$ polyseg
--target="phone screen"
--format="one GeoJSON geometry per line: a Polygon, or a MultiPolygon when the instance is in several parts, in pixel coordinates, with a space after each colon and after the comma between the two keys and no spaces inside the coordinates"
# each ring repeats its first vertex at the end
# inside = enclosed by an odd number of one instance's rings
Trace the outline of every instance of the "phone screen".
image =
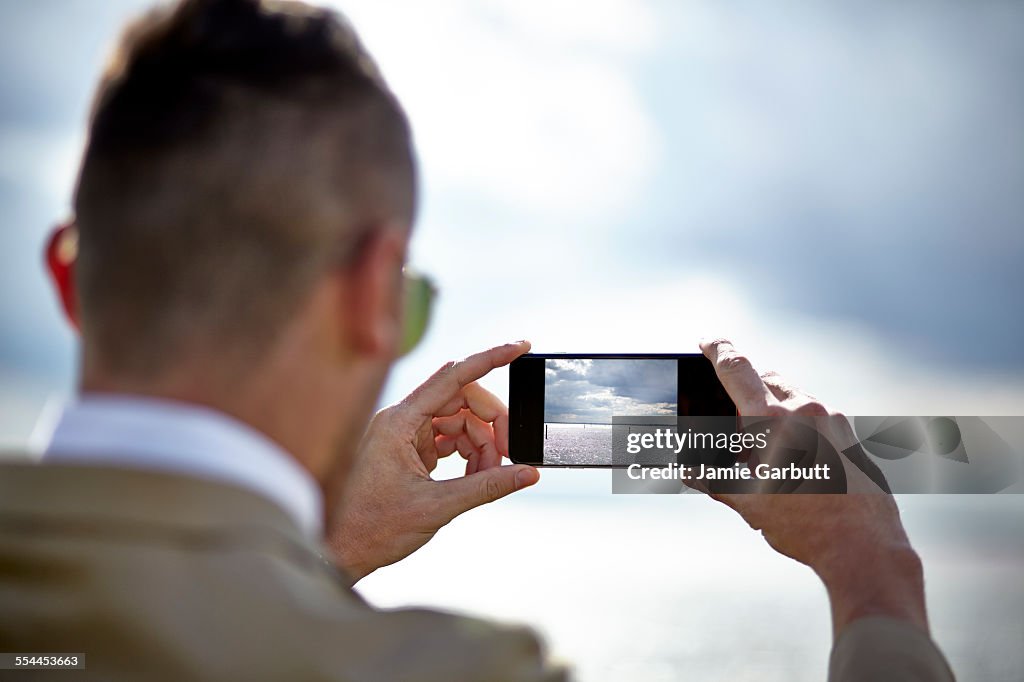
{"type": "Polygon", "coordinates": [[[671,421],[678,416],[735,416],[735,407],[722,387],[710,362],[700,354],[527,354],[514,361],[510,369],[510,456],[513,461],[543,466],[590,467],[612,467],[613,420],[634,420],[637,424],[671,421]]]}

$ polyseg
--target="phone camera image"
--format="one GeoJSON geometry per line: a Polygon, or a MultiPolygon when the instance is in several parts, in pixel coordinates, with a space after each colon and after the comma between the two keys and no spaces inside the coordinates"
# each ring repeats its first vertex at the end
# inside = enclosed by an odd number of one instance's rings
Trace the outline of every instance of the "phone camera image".
{"type": "Polygon", "coordinates": [[[510,454],[513,461],[545,466],[574,467],[614,467],[613,453],[622,450],[614,440],[625,437],[627,430],[673,424],[677,416],[735,416],[735,408],[723,389],[707,359],[697,354],[632,354],[558,355],[527,354],[513,362],[510,373],[510,454]],[[626,430],[613,428],[614,424],[629,425],[626,430]]]}
{"type": "Polygon", "coordinates": [[[677,361],[672,359],[603,359],[582,358],[578,359],[545,359],[543,464],[556,466],[589,465],[611,465],[613,450],[613,416],[672,416],[678,415],[678,388],[677,361]]]}

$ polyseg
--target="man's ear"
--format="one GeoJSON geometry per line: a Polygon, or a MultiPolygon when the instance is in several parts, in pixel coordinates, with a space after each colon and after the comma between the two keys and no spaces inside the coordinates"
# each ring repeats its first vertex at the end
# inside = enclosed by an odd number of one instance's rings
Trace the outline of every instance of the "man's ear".
{"type": "Polygon", "coordinates": [[[47,242],[45,256],[46,266],[56,288],[65,316],[76,332],[80,330],[77,297],[77,293],[75,289],[74,268],[78,250],[78,240],[77,227],[73,220],[56,227],[47,242]]]}
{"type": "Polygon", "coordinates": [[[408,236],[406,231],[387,226],[371,232],[356,259],[344,273],[345,330],[350,351],[362,355],[392,358],[397,354],[402,332],[402,282],[401,269],[404,261],[408,236]]]}

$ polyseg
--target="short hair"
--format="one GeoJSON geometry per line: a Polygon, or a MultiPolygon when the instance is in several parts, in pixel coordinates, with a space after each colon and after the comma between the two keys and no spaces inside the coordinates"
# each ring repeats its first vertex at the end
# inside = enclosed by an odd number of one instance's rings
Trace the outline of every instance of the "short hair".
{"type": "Polygon", "coordinates": [[[328,263],[354,253],[370,226],[385,221],[412,222],[415,203],[415,166],[408,124],[402,109],[350,25],[336,13],[298,3],[251,0],[186,0],[152,10],[127,28],[96,92],[74,203],[79,233],[79,253],[75,273],[86,358],[120,374],[154,375],[173,366],[185,352],[228,347],[255,360],[301,305],[328,263]]]}

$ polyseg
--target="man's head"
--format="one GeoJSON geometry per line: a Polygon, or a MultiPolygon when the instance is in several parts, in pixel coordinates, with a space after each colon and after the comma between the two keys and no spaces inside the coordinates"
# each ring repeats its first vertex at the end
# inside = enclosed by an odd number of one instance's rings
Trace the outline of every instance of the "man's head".
{"type": "Polygon", "coordinates": [[[272,3],[253,0],[187,0],[149,13],[127,29],[98,87],[74,204],[79,240],[73,287],[64,302],[83,333],[83,382],[87,389],[133,389],[219,395],[244,388],[226,385],[275,368],[280,375],[352,370],[348,390],[372,407],[397,344],[402,264],[415,204],[415,168],[405,115],[351,28],[338,15],[296,3],[272,3]]]}

